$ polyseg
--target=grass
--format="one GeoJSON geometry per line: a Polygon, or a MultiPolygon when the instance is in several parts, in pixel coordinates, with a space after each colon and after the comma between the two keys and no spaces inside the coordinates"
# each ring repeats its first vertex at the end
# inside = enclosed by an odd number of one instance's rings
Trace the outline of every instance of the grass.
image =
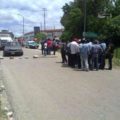
{"type": "Polygon", "coordinates": [[[0,98],[0,120],[7,120],[7,117],[5,112],[2,108],[2,103],[0,98]]]}
{"type": "Polygon", "coordinates": [[[116,48],[114,52],[114,57],[120,59],[120,48],[116,48]]]}
{"type": "Polygon", "coordinates": [[[119,58],[115,58],[114,56],[113,61],[113,65],[116,66],[120,66],[120,59],[119,58]]]}
{"type": "Polygon", "coordinates": [[[0,102],[0,120],[4,120],[4,114],[1,108],[1,100],[0,102]]]}
{"type": "Polygon", "coordinates": [[[118,49],[115,49],[114,53],[113,64],[116,66],[120,66],[120,48],[116,48],[118,49]]]}

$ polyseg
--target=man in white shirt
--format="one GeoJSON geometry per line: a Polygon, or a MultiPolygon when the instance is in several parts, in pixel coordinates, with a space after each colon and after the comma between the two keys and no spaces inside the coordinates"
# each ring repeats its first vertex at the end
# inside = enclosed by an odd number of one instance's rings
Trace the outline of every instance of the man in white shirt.
{"type": "Polygon", "coordinates": [[[79,52],[79,44],[77,43],[77,39],[75,39],[70,43],[69,48],[70,46],[71,56],[71,67],[74,68],[75,68],[75,66],[77,62],[77,55],[79,52]]]}

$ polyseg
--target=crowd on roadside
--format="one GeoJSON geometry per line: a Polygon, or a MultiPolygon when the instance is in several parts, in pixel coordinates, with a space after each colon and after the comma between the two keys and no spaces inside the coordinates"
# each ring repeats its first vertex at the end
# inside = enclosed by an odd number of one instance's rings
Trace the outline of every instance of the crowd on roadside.
{"type": "Polygon", "coordinates": [[[77,67],[77,68],[82,70],[85,71],[94,70],[105,69],[106,63],[106,58],[108,61],[108,68],[106,69],[112,70],[112,60],[114,52],[114,45],[111,43],[107,44],[103,41],[94,40],[94,41],[85,40],[85,38],[81,40],[79,39],[74,38],[72,42],[66,43],[62,43],[61,49],[61,53],[62,63],[67,65],[73,68],[77,67]]]}
{"type": "Polygon", "coordinates": [[[59,44],[60,41],[56,41],[55,39],[51,40],[53,39],[47,39],[41,42],[41,47],[42,55],[46,55],[44,56],[49,55],[53,54],[51,53],[52,51],[54,56],[55,55],[58,48],[59,50],[60,46],[60,42],[59,44]]]}

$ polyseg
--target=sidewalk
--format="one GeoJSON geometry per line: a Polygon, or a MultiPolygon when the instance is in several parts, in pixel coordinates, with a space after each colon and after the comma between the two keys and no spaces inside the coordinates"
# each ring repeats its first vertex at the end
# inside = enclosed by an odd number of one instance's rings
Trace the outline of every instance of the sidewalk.
{"type": "MultiPolygon", "coordinates": [[[[12,113],[10,111],[12,110],[9,108],[11,108],[8,100],[8,96],[7,96],[5,87],[3,83],[4,77],[3,73],[1,68],[0,69],[0,120],[13,120],[12,117],[11,119],[9,115],[12,113]]],[[[1,65],[0,66],[1,67],[1,65]]]]}

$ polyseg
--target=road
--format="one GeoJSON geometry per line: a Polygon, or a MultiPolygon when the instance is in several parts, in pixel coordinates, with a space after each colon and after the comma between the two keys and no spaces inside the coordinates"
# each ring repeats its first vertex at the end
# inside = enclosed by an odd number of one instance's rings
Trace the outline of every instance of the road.
{"type": "Polygon", "coordinates": [[[118,120],[120,117],[120,69],[114,69],[111,71],[107,70],[103,70],[86,72],[64,66],[60,63],[61,59],[59,54],[55,55],[47,56],[42,56],[39,50],[29,49],[24,49],[24,56],[20,57],[16,57],[13,59],[6,57],[1,61],[1,67],[3,71],[4,77],[4,81],[6,88],[8,92],[9,99],[15,112],[16,120],[118,120]],[[39,55],[39,58],[32,58],[35,54],[39,55]]]}

